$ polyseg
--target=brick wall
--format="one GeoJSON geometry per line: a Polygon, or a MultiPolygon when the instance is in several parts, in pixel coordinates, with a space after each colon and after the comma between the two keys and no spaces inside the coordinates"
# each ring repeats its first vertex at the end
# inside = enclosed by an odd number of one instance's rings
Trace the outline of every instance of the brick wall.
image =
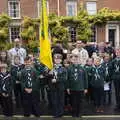
{"type": "Polygon", "coordinates": [[[20,5],[21,3],[20,7],[21,5],[21,16],[28,16],[33,18],[38,17],[38,5],[37,0],[20,0],[20,5]]]}
{"type": "Polygon", "coordinates": [[[7,13],[8,9],[7,10],[8,6],[7,0],[0,0],[0,14],[3,13],[7,13]]]}
{"type": "Polygon", "coordinates": [[[116,9],[120,10],[120,0],[97,0],[98,4],[98,8],[100,9],[104,7],[109,7],[111,9],[116,10],[116,9]]]}

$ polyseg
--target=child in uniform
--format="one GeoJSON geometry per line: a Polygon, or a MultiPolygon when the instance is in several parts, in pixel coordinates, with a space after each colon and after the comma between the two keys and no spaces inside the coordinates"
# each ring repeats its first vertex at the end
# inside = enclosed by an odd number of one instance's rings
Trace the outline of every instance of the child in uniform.
{"type": "Polygon", "coordinates": [[[113,69],[112,75],[112,79],[114,84],[115,90],[116,103],[116,107],[115,110],[120,111],[120,48],[118,48],[115,50],[116,56],[116,58],[112,60],[112,71],[113,69]]]}
{"type": "Polygon", "coordinates": [[[13,111],[12,96],[12,82],[10,73],[7,71],[7,64],[1,64],[0,67],[0,88],[1,98],[3,110],[3,114],[8,117],[11,117],[13,115],[13,111]]]}
{"type": "Polygon", "coordinates": [[[64,112],[64,94],[65,86],[65,82],[67,79],[67,74],[66,69],[62,66],[61,61],[62,63],[62,55],[60,54],[54,54],[54,59],[53,57],[54,61],[54,66],[52,70],[51,70],[49,74],[53,76],[53,78],[51,80],[51,87],[50,85],[51,92],[52,102],[52,106],[53,114],[54,118],[57,118],[62,117],[62,116],[64,112]]]}
{"type": "Polygon", "coordinates": [[[101,58],[100,57],[96,57],[94,60],[94,66],[92,72],[91,84],[93,88],[94,100],[95,105],[96,109],[96,112],[103,112],[103,107],[104,103],[103,105],[104,101],[104,87],[105,73],[103,66],[101,64],[101,58]]]}
{"type": "Polygon", "coordinates": [[[72,104],[72,117],[74,117],[78,118],[80,114],[81,102],[82,102],[84,93],[87,93],[88,83],[87,74],[84,68],[79,64],[79,60],[78,55],[72,54],[71,59],[72,64],[68,67],[68,73],[67,86],[67,90],[68,94],[72,95],[71,96],[72,104]]]}
{"type": "Polygon", "coordinates": [[[14,91],[16,103],[16,107],[19,108],[22,103],[23,103],[22,98],[21,81],[20,77],[21,71],[24,67],[24,65],[20,63],[20,57],[19,56],[15,56],[14,59],[14,65],[11,66],[11,74],[14,87],[14,91]]]}
{"type": "Polygon", "coordinates": [[[40,103],[39,98],[40,98],[39,93],[40,82],[37,78],[37,73],[35,69],[33,68],[32,61],[30,57],[26,57],[25,60],[25,67],[21,72],[21,82],[23,97],[23,101],[24,115],[25,117],[29,117],[32,113],[33,114],[37,117],[40,117],[40,110],[39,101],[40,103]]]}

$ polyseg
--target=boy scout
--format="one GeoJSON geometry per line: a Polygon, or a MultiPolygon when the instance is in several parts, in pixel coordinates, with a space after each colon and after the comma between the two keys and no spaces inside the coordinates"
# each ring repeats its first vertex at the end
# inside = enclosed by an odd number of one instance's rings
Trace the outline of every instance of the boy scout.
{"type": "Polygon", "coordinates": [[[33,114],[37,117],[41,116],[40,115],[39,96],[40,98],[39,94],[39,90],[40,82],[37,78],[37,74],[35,70],[32,66],[32,62],[30,57],[26,57],[25,60],[25,67],[21,72],[21,83],[23,95],[23,101],[24,115],[25,117],[29,117],[32,113],[33,114]]]}
{"type": "Polygon", "coordinates": [[[62,66],[61,61],[62,63],[62,55],[60,54],[55,54],[53,60],[54,58],[54,66],[52,70],[49,74],[50,74],[54,77],[51,79],[51,84],[50,89],[51,89],[52,105],[53,109],[51,110],[53,110],[53,114],[54,118],[57,118],[62,117],[62,116],[64,112],[64,96],[65,82],[67,78],[67,76],[66,69],[62,66]]]}
{"type": "Polygon", "coordinates": [[[0,91],[2,104],[3,110],[3,114],[8,117],[12,116],[13,114],[13,108],[12,104],[13,106],[12,101],[12,82],[10,73],[7,71],[7,64],[1,64],[0,67],[0,91]]]}
{"type": "Polygon", "coordinates": [[[112,67],[113,73],[112,71],[113,75],[112,73],[112,79],[114,84],[115,90],[116,102],[116,106],[115,110],[116,110],[120,111],[120,48],[117,48],[115,52],[116,53],[116,57],[117,58],[113,59],[112,63],[112,67]]]}
{"type": "Polygon", "coordinates": [[[92,102],[93,98],[93,89],[91,85],[92,72],[93,64],[94,59],[92,58],[88,58],[86,62],[85,66],[84,66],[87,73],[88,79],[88,88],[87,99],[89,103],[92,102]]]}
{"type": "Polygon", "coordinates": [[[88,84],[87,75],[87,74],[84,68],[79,64],[79,60],[78,55],[72,54],[71,59],[72,64],[68,67],[68,75],[67,88],[68,94],[71,94],[72,104],[72,116],[75,117],[79,117],[80,111],[80,107],[82,100],[84,92],[87,93],[88,84]]]}
{"type": "Polygon", "coordinates": [[[14,91],[16,103],[16,107],[19,108],[22,102],[22,98],[21,83],[20,75],[22,68],[23,70],[24,66],[23,64],[20,64],[20,57],[19,56],[15,56],[14,59],[14,65],[11,66],[11,74],[14,87],[14,91]]]}
{"type": "Polygon", "coordinates": [[[104,85],[105,75],[105,71],[103,67],[100,63],[101,63],[101,58],[100,57],[96,57],[94,60],[94,66],[92,72],[91,84],[93,88],[94,99],[96,110],[96,112],[103,112],[103,104],[104,100],[103,102],[104,98],[104,85]]]}
{"type": "Polygon", "coordinates": [[[110,54],[106,53],[104,54],[103,63],[102,63],[104,70],[105,68],[105,75],[104,88],[104,104],[111,104],[111,95],[112,91],[111,93],[112,89],[112,81],[111,77],[112,73],[112,66],[110,58],[110,54]]]}

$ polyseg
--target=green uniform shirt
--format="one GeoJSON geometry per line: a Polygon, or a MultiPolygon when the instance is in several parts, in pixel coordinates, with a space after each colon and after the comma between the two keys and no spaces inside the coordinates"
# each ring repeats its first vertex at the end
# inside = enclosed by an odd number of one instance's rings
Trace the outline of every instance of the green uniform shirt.
{"type": "Polygon", "coordinates": [[[71,89],[69,90],[78,91],[83,91],[83,90],[88,88],[88,81],[87,74],[84,68],[80,65],[75,65],[73,64],[69,66],[68,69],[68,77],[67,88],[71,89]]]}

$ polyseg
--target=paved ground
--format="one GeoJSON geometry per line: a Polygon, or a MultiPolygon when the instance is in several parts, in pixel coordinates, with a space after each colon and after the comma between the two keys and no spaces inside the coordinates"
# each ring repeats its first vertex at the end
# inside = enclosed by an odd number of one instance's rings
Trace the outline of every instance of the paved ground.
{"type": "MultiPolygon", "coordinates": [[[[120,120],[120,116],[92,116],[86,117],[88,116],[83,116],[82,118],[78,118],[66,117],[61,118],[57,119],[53,119],[52,117],[44,117],[46,116],[40,118],[42,119],[39,120],[113,120],[120,120]]],[[[37,119],[33,117],[29,118],[18,117],[14,117],[10,119],[8,120],[38,120],[38,117],[37,119]]],[[[9,119],[3,118],[5,117],[0,117],[0,120],[7,120],[9,119]]]]}
{"type": "MultiPolygon", "coordinates": [[[[105,105],[104,113],[96,113],[93,105],[88,103],[88,102],[85,101],[87,100],[84,100],[82,109],[81,114],[82,114],[82,118],[74,119],[71,117],[70,118],[71,113],[69,112],[65,112],[65,116],[67,116],[60,119],[58,120],[120,120],[120,112],[118,112],[114,111],[115,105],[115,98],[114,91],[113,89],[112,96],[112,101],[111,105],[105,105]]],[[[50,118],[51,112],[52,111],[48,109],[47,103],[43,102],[41,102],[41,109],[42,113],[44,116],[42,116],[42,120],[54,120],[51,116],[50,118]],[[50,117],[45,116],[48,115],[50,117]]],[[[13,117],[12,120],[37,120],[34,118],[33,117],[28,119],[29,118],[24,119],[21,115],[23,115],[23,110],[21,109],[14,109],[14,113],[18,116],[13,117]]],[[[1,107],[0,109],[0,114],[1,112],[0,120],[4,120],[6,119],[2,116],[1,107]]]]}

